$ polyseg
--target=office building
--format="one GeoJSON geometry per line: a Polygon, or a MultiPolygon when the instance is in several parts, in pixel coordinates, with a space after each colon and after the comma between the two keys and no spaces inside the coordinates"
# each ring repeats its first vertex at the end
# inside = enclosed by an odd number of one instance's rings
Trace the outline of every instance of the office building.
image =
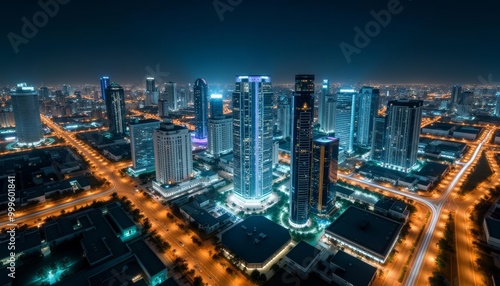
{"type": "Polygon", "coordinates": [[[260,200],[270,195],[272,190],[272,157],[273,135],[273,94],[270,76],[237,76],[233,94],[233,142],[234,192],[242,201],[260,200]]]}
{"type": "Polygon", "coordinates": [[[126,116],[125,103],[124,92],[123,88],[119,85],[115,83],[111,83],[105,90],[105,97],[107,117],[108,119],[109,131],[112,135],[119,136],[123,136],[126,132],[126,116]]]}
{"type": "Polygon", "coordinates": [[[372,142],[371,138],[373,129],[373,122],[378,113],[379,97],[379,90],[371,87],[362,87],[359,93],[358,112],[357,144],[361,147],[365,148],[370,147],[372,142]]]}
{"type": "Polygon", "coordinates": [[[35,146],[41,144],[44,140],[41,120],[40,115],[38,95],[34,88],[35,87],[29,87],[24,83],[17,84],[17,89],[12,89],[10,93],[15,123],[15,128],[17,140],[17,144],[20,146],[35,146]]]}
{"type": "Polygon", "coordinates": [[[334,192],[335,185],[337,182],[338,156],[339,150],[339,141],[337,138],[329,137],[323,137],[313,141],[312,169],[311,184],[311,197],[310,201],[311,211],[316,213],[319,215],[327,215],[333,208],[333,202],[335,197],[334,192]]]}
{"type": "Polygon", "coordinates": [[[384,167],[391,168],[399,171],[408,172],[417,162],[417,156],[419,140],[423,101],[417,100],[393,100],[388,102],[387,109],[387,113],[385,126],[384,151],[384,167]]]}
{"type": "Polygon", "coordinates": [[[373,133],[371,139],[372,140],[371,145],[371,160],[378,162],[383,162],[384,146],[385,123],[385,117],[378,117],[378,116],[374,118],[373,125],[373,129],[372,127],[373,133]]]}
{"type": "Polygon", "coordinates": [[[347,88],[343,88],[338,91],[336,96],[335,117],[335,137],[340,140],[340,144],[347,154],[351,154],[354,150],[353,148],[355,120],[356,112],[356,100],[357,90],[347,88]]]}
{"type": "Polygon", "coordinates": [[[222,115],[208,119],[208,146],[207,150],[210,154],[216,158],[218,158],[222,155],[227,154],[233,151],[233,120],[231,116],[226,116],[222,115]]]}
{"type": "Polygon", "coordinates": [[[277,131],[280,132],[283,137],[283,138],[287,138],[291,137],[291,113],[290,98],[286,96],[282,96],[278,99],[277,112],[277,123],[276,121],[277,127],[277,131]]]}
{"type": "Polygon", "coordinates": [[[130,140],[133,166],[131,170],[134,176],[154,170],[155,166],[154,154],[153,137],[154,130],[160,128],[160,123],[158,120],[150,119],[144,120],[137,120],[129,124],[130,140]]]}
{"type": "Polygon", "coordinates": [[[335,122],[336,100],[336,95],[330,93],[330,86],[328,80],[323,80],[323,83],[321,93],[319,97],[318,104],[318,122],[320,126],[319,129],[322,133],[329,135],[335,133],[335,122]]]}
{"type": "Polygon", "coordinates": [[[191,139],[189,131],[186,127],[175,125],[171,123],[161,123],[159,128],[153,131],[153,141],[155,162],[156,174],[156,181],[161,184],[171,184],[184,181],[190,178],[192,174],[192,158],[191,139]]]}
{"type": "Polygon", "coordinates": [[[212,118],[223,115],[223,98],[222,94],[212,94],[210,97],[210,117],[212,118]]]}
{"type": "Polygon", "coordinates": [[[177,88],[177,84],[174,82],[168,82],[165,84],[165,88],[164,92],[161,97],[162,100],[166,100],[168,103],[168,107],[170,111],[178,111],[179,107],[178,102],[177,88]]]}
{"type": "Polygon", "coordinates": [[[159,92],[156,87],[155,84],[155,79],[152,77],[147,77],[146,80],[145,100],[145,105],[147,106],[156,105],[158,104],[159,96],[159,92]]]}
{"type": "Polygon", "coordinates": [[[109,77],[105,76],[104,76],[100,78],[101,95],[101,99],[104,100],[105,100],[106,94],[106,88],[110,85],[110,81],[109,77]]]}
{"type": "Polygon", "coordinates": [[[496,92],[495,100],[495,104],[494,115],[498,117],[500,117],[500,92],[496,92]]]}
{"type": "Polygon", "coordinates": [[[168,101],[164,99],[160,99],[158,102],[158,114],[162,121],[165,121],[169,114],[169,106],[168,101]]]}
{"type": "Polygon", "coordinates": [[[290,193],[290,205],[289,218],[290,224],[294,227],[301,227],[308,223],[309,217],[309,210],[311,179],[312,140],[312,128],[314,113],[314,75],[295,75],[295,92],[292,98],[292,105],[293,119],[291,143],[291,162],[290,166],[291,170],[290,193]]]}
{"type": "Polygon", "coordinates": [[[472,113],[472,110],[474,98],[474,93],[471,91],[465,91],[460,94],[460,95],[458,99],[456,109],[458,117],[459,116],[466,117],[470,117],[472,113]]]}
{"type": "Polygon", "coordinates": [[[462,91],[462,86],[460,85],[454,85],[452,88],[451,96],[451,100],[450,102],[452,107],[457,105],[460,97],[461,97],[462,91]]]}
{"type": "Polygon", "coordinates": [[[200,78],[195,81],[193,89],[194,95],[195,122],[195,138],[199,139],[203,139],[207,138],[208,134],[208,99],[208,87],[207,82],[202,78],[200,78]]]}

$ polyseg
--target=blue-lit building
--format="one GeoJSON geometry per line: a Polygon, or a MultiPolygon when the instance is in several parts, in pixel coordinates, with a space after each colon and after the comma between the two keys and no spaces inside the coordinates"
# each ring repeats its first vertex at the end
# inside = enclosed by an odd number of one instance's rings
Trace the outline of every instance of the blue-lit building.
{"type": "Polygon", "coordinates": [[[498,117],[500,117],[500,92],[496,92],[495,99],[495,104],[494,115],[498,117]]]}
{"type": "Polygon", "coordinates": [[[291,101],[289,97],[285,95],[283,95],[278,99],[277,110],[276,130],[281,133],[284,139],[285,138],[291,137],[291,101]]]}
{"type": "Polygon", "coordinates": [[[272,160],[273,138],[273,94],[270,76],[237,76],[233,96],[233,142],[234,192],[243,202],[260,200],[270,195],[272,190],[272,160]]]}
{"type": "Polygon", "coordinates": [[[110,81],[109,77],[105,76],[104,76],[100,78],[101,95],[101,99],[104,100],[105,100],[106,96],[105,89],[110,85],[110,81]]]}
{"type": "Polygon", "coordinates": [[[153,142],[153,136],[154,130],[160,128],[160,123],[158,120],[150,119],[134,121],[130,123],[129,126],[130,140],[133,166],[131,169],[132,174],[137,176],[142,173],[153,171],[155,167],[154,149],[153,142]]]}
{"type": "Polygon", "coordinates": [[[371,160],[378,162],[382,162],[383,160],[384,146],[385,124],[385,117],[378,117],[378,116],[374,118],[373,125],[373,129],[372,127],[373,132],[371,138],[372,142],[371,143],[371,160]]]}
{"type": "Polygon", "coordinates": [[[333,208],[333,204],[335,196],[334,191],[338,178],[337,174],[338,166],[339,141],[337,138],[329,137],[323,137],[313,141],[312,169],[311,186],[311,197],[310,201],[311,211],[320,215],[327,215],[333,208]]]}
{"type": "Polygon", "coordinates": [[[213,118],[224,115],[223,114],[223,98],[222,94],[212,94],[210,97],[210,117],[213,118]]]}
{"type": "Polygon", "coordinates": [[[378,113],[379,97],[379,90],[372,87],[368,87],[364,86],[366,87],[362,87],[359,93],[358,113],[357,144],[362,147],[370,147],[372,142],[371,138],[373,129],[373,122],[378,113]]]}
{"type": "Polygon", "coordinates": [[[111,83],[105,90],[105,99],[107,115],[109,127],[109,131],[112,135],[117,136],[121,136],[125,135],[126,131],[126,117],[125,102],[124,89],[119,85],[115,83],[111,83]]]}
{"type": "Polygon", "coordinates": [[[343,88],[338,91],[336,95],[335,118],[335,137],[339,138],[341,147],[349,154],[354,151],[353,147],[355,122],[356,112],[356,101],[357,91],[353,89],[343,88]]]}
{"type": "Polygon", "coordinates": [[[413,168],[417,162],[417,156],[423,105],[423,101],[419,100],[393,100],[388,102],[385,126],[384,147],[384,166],[393,169],[400,171],[407,172],[413,168]]]}
{"type": "Polygon", "coordinates": [[[208,87],[207,82],[202,78],[200,78],[195,81],[193,89],[194,95],[195,122],[195,138],[199,139],[203,139],[207,138],[208,134],[208,87]]]}
{"type": "Polygon", "coordinates": [[[312,127],[314,115],[314,75],[295,75],[295,92],[292,98],[292,107],[293,119],[291,143],[291,166],[290,197],[290,215],[289,220],[292,226],[299,227],[308,223],[309,217],[310,187],[311,189],[311,169],[312,149],[313,129],[312,127]]]}
{"type": "Polygon", "coordinates": [[[325,79],[323,82],[321,92],[319,96],[318,105],[318,122],[320,126],[319,129],[322,133],[327,134],[335,134],[335,122],[336,100],[336,95],[330,93],[330,86],[329,81],[325,79]]]}
{"type": "Polygon", "coordinates": [[[40,144],[44,141],[43,134],[42,125],[40,117],[39,103],[37,91],[33,87],[29,87],[24,83],[19,83],[16,88],[10,91],[12,106],[14,115],[17,144],[21,146],[35,146],[40,144]]]}

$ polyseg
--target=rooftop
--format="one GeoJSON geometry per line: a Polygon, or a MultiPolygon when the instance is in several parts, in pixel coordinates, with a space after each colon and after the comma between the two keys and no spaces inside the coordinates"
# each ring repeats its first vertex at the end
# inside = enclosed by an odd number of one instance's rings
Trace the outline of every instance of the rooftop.
{"type": "Polygon", "coordinates": [[[312,262],[314,258],[320,254],[320,250],[319,250],[305,241],[301,241],[291,250],[286,255],[286,256],[297,264],[301,265],[303,268],[307,268],[308,265],[312,262]]]}
{"type": "Polygon", "coordinates": [[[326,230],[326,231],[339,237],[343,238],[375,253],[384,257],[388,255],[394,242],[397,238],[402,227],[402,223],[392,220],[369,211],[352,206],[349,206],[326,230]]]}
{"type": "Polygon", "coordinates": [[[291,237],[287,229],[262,216],[250,216],[243,221],[235,225],[222,234],[221,243],[228,249],[236,255],[248,263],[263,263],[269,259],[272,255],[290,241],[291,237]]]}
{"type": "Polygon", "coordinates": [[[128,246],[141,263],[145,270],[152,276],[157,274],[162,271],[166,271],[166,267],[163,263],[148,245],[144,242],[145,241],[141,239],[134,242],[128,244],[128,246]]]}
{"type": "Polygon", "coordinates": [[[124,212],[122,208],[115,204],[112,204],[108,209],[108,214],[110,215],[117,225],[122,231],[135,226],[135,224],[129,216],[124,212]]]}
{"type": "Polygon", "coordinates": [[[342,251],[338,251],[331,259],[330,262],[333,263],[339,267],[334,273],[346,281],[355,286],[365,286],[369,285],[372,279],[376,272],[377,268],[370,265],[353,256],[349,255],[342,251]]]}
{"type": "Polygon", "coordinates": [[[446,172],[450,165],[433,162],[427,162],[426,164],[420,171],[416,172],[416,174],[425,177],[439,177],[446,172]]]}

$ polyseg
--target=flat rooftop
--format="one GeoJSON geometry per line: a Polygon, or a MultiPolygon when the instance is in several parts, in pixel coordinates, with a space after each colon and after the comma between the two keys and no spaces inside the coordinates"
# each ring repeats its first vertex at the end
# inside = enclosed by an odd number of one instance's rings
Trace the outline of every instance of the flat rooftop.
{"type": "Polygon", "coordinates": [[[447,131],[452,130],[452,129],[457,126],[453,124],[436,122],[421,128],[424,129],[438,130],[447,131]]]}
{"type": "Polygon", "coordinates": [[[427,162],[426,165],[419,171],[415,174],[425,177],[431,176],[432,177],[438,177],[442,175],[446,172],[450,166],[446,164],[444,164],[433,162],[427,162]]]}
{"type": "Polygon", "coordinates": [[[304,268],[308,268],[306,267],[312,262],[314,258],[320,254],[320,250],[319,250],[305,241],[300,241],[295,247],[286,254],[286,258],[287,257],[304,268]]]}
{"type": "Polygon", "coordinates": [[[128,246],[132,252],[138,259],[147,272],[151,275],[155,275],[162,271],[166,271],[166,267],[163,263],[148,245],[142,239],[128,244],[128,246]]]}
{"type": "Polygon", "coordinates": [[[135,224],[129,216],[124,212],[122,208],[115,204],[112,204],[108,209],[108,213],[113,219],[117,224],[118,226],[122,231],[135,226],[135,224]]]}
{"type": "Polygon", "coordinates": [[[263,263],[267,260],[277,251],[290,241],[291,237],[287,229],[262,216],[251,216],[229,229],[221,235],[221,243],[232,252],[248,263],[263,263]]]}
{"type": "Polygon", "coordinates": [[[398,236],[403,224],[363,209],[361,209],[350,205],[326,230],[328,233],[333,234],[340,238],[347,240],[346,242],[352,242],[379,255],[384,257],[387,256],[394,242],[398,236]]]}
{"type": "Polygon", "coordinates": [[[357,258],[350,255],[342,251],[338,251],[331,259],[330,262],[338,266],[334,273],[341,278],[355,286],[368,286],[376,272],[377,268],[370,265],[357,258]]]}

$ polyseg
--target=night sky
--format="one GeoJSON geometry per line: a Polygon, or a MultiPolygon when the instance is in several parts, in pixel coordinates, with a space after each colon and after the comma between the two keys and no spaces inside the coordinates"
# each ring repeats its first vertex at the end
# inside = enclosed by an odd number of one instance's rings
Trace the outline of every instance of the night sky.
{"type": "MultiPolygon", "coordinates": [[[[0,13],[0,84],[12,84],[23,81],[36,85],[43,83],[98,83],[100,75],[108,75],[117,83],[140,83],[148,73],[146,66],[154,71],[158,64],[162,73],[169,73],[164,81],[191,82],[202,76],[209,82],[231,83],[236,74],[270,74],[275,83],[291,82],[295,73],[315,73],[317,78],[328,78],[334,82],[356,83],[370,80],[391,83],[480,83],[478,76],[486,78],[491,74],[494,81],[500,81],[500,36],[499,1],[447,1],[401,0],[398,14],[392,14],[390,22],[370,39],[370,43],[351,55],[351,63],[347,62],[339,46],[342,42],[354,46],[355,26],[365,30],[365,25],[374,19],[370,12],[385,9],[395,0],[386,1],[252,0],[174,0],[106,1],[60,0],[59,9],[35,35],[19,45],[17,54],[8,37],[23,37],[21,17],[25,17],[33,24],[33,14],[43,10],[37,1],[13,0],[2,1],[0,13]],[[222,22],[213,3],[238,4],[222,14],[222,22]]],[[[42,2],[52,2],[57,0],[42,0],[42,2]]]]}

